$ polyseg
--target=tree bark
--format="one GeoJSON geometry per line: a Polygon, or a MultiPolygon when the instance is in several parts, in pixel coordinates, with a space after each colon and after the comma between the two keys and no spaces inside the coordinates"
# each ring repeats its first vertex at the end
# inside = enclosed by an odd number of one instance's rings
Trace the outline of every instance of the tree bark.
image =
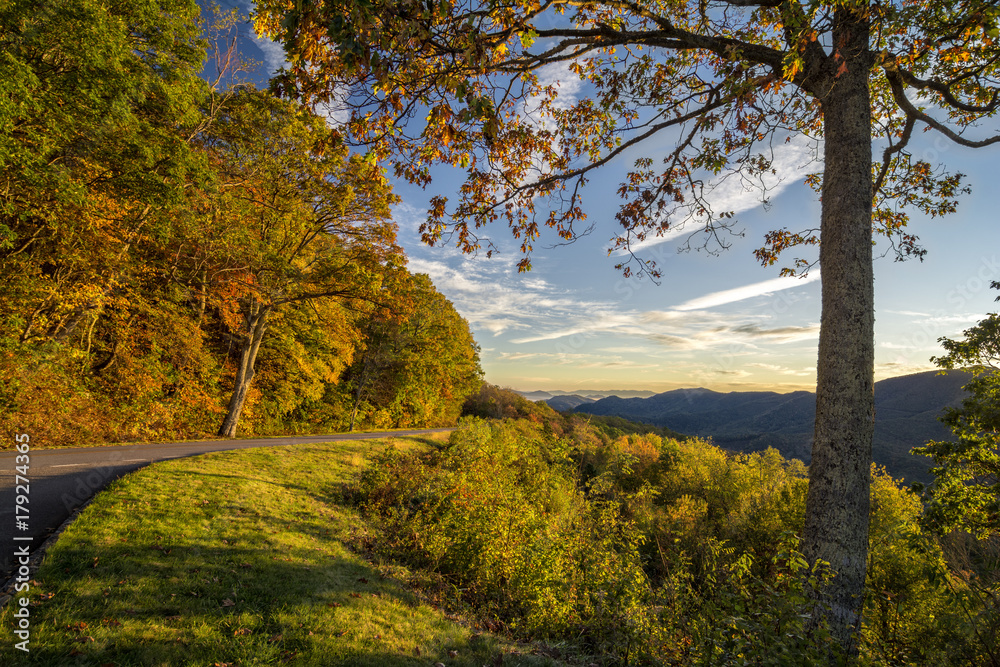
{"type": "Polygon", "coordinates": [[[227,413],[217,435],[224,437],[235,437],[239,421],[255,371],[255,361],[266,327],[266,323],[270,308],[257,304],[251,304],[248,308],[246,319],[247,334],[243,339],[233,392],[228,406],[227,413]]]}
{"type": "Polygon", "coordinates": [[[868,546],[870,470],[874,421],[874,293],[872,260],[871,123],[868,56],[869,28],[867,22],[840,8],[835,15],[834,38],[835,48],[827,90],[821,97],[824,112],[825,160],[822,199],[820,262],[822,270],[822,310],[817,371],[816,416],[802,552],[811,563],[819,559],[828,563],[836,576],[814,594],[817,602],[816,622],[825,618],[835,641],[850,655],[857,652],[855,637],[861,618],[868,546]]]}

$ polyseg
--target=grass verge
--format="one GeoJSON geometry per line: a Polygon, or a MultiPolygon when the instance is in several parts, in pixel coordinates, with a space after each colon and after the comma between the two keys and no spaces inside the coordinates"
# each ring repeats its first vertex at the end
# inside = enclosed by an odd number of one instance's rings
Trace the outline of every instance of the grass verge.
{"type": "MultiPolygon", "coordinates": [[[[30,654],[15,650],[12,633],[0,648],[0,664],[125,666],[376,665],[553,665],[552,660],[488,634],[480,634],[421,601],[402,582],[407,573],[400,568],[374,566],[349,549],[346,542],[363,521],[356,511],[340,502],[342,488],[361,468],[366,456],[388,447],[411,448],[428,445],[413,437],[222,452],[156,464],[112,483],[69,528],[46,557],[32,588],[30,654]]],[[[1,627],[11,629],[13,604],[0,613],[1,627]]]]}
{"type": "MultiPolygon", "coordinates": [[[[246,440],[261,440],[302,437],[328,437],[332,439],[343,436],[351,437],[369,434],[391,434],[449,428],[454,427],[436,427],[420,428],[405,427],[399,428],[372,429],[333,433],[318,431],[271,433],[256,435],[247,435],[229,439],[210,434],[189,437],[181,440],[167,438],[152,440],[118,441],[88,441],[69,444],[54,444],[43,439],[31,439],[30,444],[32,451],[111,447],[129,447],[186,442],[192,443],[205,442],[215,442],[229,440],[236,443],[246,440]]],[[[16,451],[16,441],[12,438],[0,439],[0,453],[16,451]]]]}

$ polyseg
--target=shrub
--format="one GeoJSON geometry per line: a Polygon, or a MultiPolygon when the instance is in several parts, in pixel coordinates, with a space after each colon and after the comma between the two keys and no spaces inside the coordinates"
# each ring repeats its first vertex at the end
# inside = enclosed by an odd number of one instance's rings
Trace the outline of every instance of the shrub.
{"type": "Polygon", "coordinates": [[[594,646],[613,651],[649,588],[639,557],[642,538],[634,523],[623,516],[616,501],[588,497],[579,487],[569,441],[556,438],[542,426],[525,421],[488,422],[480,419],[465,419],[444,449],[421,457],[390,452],[378,458],[360,479],[358,493],[379,534],[370,543],[386,554],[429,568],[463,590],[463,599],[474,604],[484,616],[498,618],[524,636],[582,635],[594,646]]]}

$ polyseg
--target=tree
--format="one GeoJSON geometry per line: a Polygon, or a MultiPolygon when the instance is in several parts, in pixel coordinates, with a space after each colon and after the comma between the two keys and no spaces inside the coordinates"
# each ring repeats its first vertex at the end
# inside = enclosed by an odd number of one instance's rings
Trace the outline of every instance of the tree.
{"type": "Polygon", "coordinates": [[[137,238],[148,232],[154,214],[180,199],[188,175],[199,167],[186,140],[199,121],[198,102],[206,87],[198,77],[206,47],[200,39],[196,4],[188,0],[148,0],[110,5],[89,0],[68,0],[43,6],[28,2],[4,3],[0,15],[0,155],[0,259],[8,294],[21,296],[18,338],[62,341],[114,291],[137,238]],[[47,290],[26,290],[25,280],[41,274],[51,278],[47,290]]]}
{"type": "MultiPolygon", "coordinates": [[[[771,231],[757,257],[769,265],[789,246],[818,245],[823,274],[821,327],[817,373],[817,411],[804,541],[807,557],[829,562],[838,575],[819,594],[820,609],[841,645],[849,649],[859,621],[866,560],[873,403],[873,336],[872,231],[884,232],[901,258],[925,252],[905,226],[910,208],[937,215],[953,210],[961,179],[914,158],[905,149],[917,129],[929,129],[965,146],[986,146],[1000,137],[968,138],[964,130],[998,111],[998,8],[991,0],[872,2],[864,0],[731,0],[658,2],[635,0],[486,0],[479,2],[323,2],[304,0],[291,9],[279,2],[259,2],[257,28],[283,41],[291,64],[273,85],[285,94],[352,108],[346,131],[379,158],[391,158],[397,175],[426,186],[432,163],[448,163],[468,170],[457,205],[435,196],[423,236],[431,244],[450,236],[469,253],[490,244],[477,233],[492,221],[505,220],[521,243],[523,269],[529,268],[532,246],[547,227],[564,240],[576,237],[585,215],[580,195],[592,171],[642,144],[645,150],[671,145],[659,167],[648,157],[638,158],[618,191],[622,198],[615,246],[631,252],[623,270],[657,273],[656,266],[632,255],[633,244],[689,221],[705,232],[710,251],[723,247],[731,212],[711,208],[711,186],[727,176],[762,185],[772,164],[772,143],[800,133],[823,140],[824,171],[807,179],[822,195],[820,229],[771,231]],[[546,67],[562,67],[588,84],[579,100],[560,100],[558,83],[546,67]],[[873,164],[873,138],[882,155],[873,164]]],[[[798,257],[787,273],[808,268],[812,260],[798,257]]]]}
{"type": "Polygon", "coordinates": [[[211,273],[210,284],[199,287],[210,290],[229,331],[236,360],[234,386],[219,436],[234,437],[254,374],[257,356],[266,331],[280,310],[294,304],[319,300],[380,303],[392,292],[386,288],[402,270],[402,251],[395,244],[395,227],[389,217],[389,206],[395,201],[381,170],[350,152],[330,131],[325,120],[297,105],[248,88],[232,97],[200,139],[219,173],[220,187],[208,200],[202,214],[207,217],[204,233],[214,238],[211,255],[203,253],[211,241],[204,236],[180,244],[179,251],[189,252],[185,270],[192,284],[211,273]]]}
{"type": "MultiPolygon", "coordinates": [[[[204,179],[204,163],[189,142],[202,120],[198,104],[208,88],[199,74],[206,54],[194,0],[138,0],[132,3],[67,0],[42,4],[17,0],[0,5],[0,207],[0,348],[5,352],[0,368],[11,401],[0,411],[59,439],[146,437],[146,432],[121,433],[96,387],[109,378],[99,375],[110,367],[120,371],[118,349],[128,351],[136,335],[136,314],[149,314],[148,304],[164,302],[161,277],[150,263],[149,248],[162,236],[186,189],[204,179]]],[[[193,347],[178,332],[186,330],[186,322],[175,322],[155,347],[165,356],[193,347]]],[[[152,371],[130,386],[127,402],[141,403],[148,387],[163,396],[152,371]]]]}
{"type": "Polygon", "coordinates": [[[416,274],[406,283],[399,297],[411,304],[410,308],[391,317],[377,312],[362,325],[364,339],[354,363],[345,375],[343,382],[351,397],[349,430],[353,432],[360,408],[369,421],[378,413],[382,418],[375,420],[378,426],[404,427],[417,425],[438,426],[454,424],[467,397],[479,389],[482,376],[476,344],[466,322],[447,299],[437,292],[427,274],[416,274]]]}
{"type": "MultiPolygon", "coordinates": [[[[942,369],[961,368],[972,372],[972,377],[964,388],[970,396],[963,401],[961,407],[947,408],[940,420],[952,430],[954,441],[931,441],[913,451],[933,458],[935,483],[928,491],[927,516],[936,529],[946,533],[956,529],[965,530],[982,539],[1000,533],[1000,373],[1000,315],[992,313],[973,327],[964,331],[962,340],[939,339],[947,352],[946,356],[931,358],[942,369]]],[[[992,282],[993,288],[1000,288],[1000,283],[992,282]]]]}

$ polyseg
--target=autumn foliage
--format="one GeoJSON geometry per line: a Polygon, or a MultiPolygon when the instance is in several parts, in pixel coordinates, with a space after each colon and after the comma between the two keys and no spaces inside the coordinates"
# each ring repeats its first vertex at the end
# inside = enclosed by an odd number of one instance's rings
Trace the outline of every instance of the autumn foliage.
{"type": "Polygon", "coordinates": [[[196,3],[185,0],[150,0],[109,6],[89,0],[75,0],[41,12],[21,1],[0,8],[5,33],[0,39],[0,371],[0,430],[32,433],[33,442],[46,445],[206,436],[226,424],[228,434],[330,431],[351,426],[353,368],[379,344],[376,329],[383,325],[403,332],[384,350],[379,392],[368,393],[353,426],[420,426],[453,422],[466,395],[479,387],[478,350],[465,322],[425,277],[409,274],[390,214],[395,198],[381,168],[350,152],[326,120],[299,104],[281,101],[248,85],[215,88],[199,76],[208,48],[196,3]]]}

